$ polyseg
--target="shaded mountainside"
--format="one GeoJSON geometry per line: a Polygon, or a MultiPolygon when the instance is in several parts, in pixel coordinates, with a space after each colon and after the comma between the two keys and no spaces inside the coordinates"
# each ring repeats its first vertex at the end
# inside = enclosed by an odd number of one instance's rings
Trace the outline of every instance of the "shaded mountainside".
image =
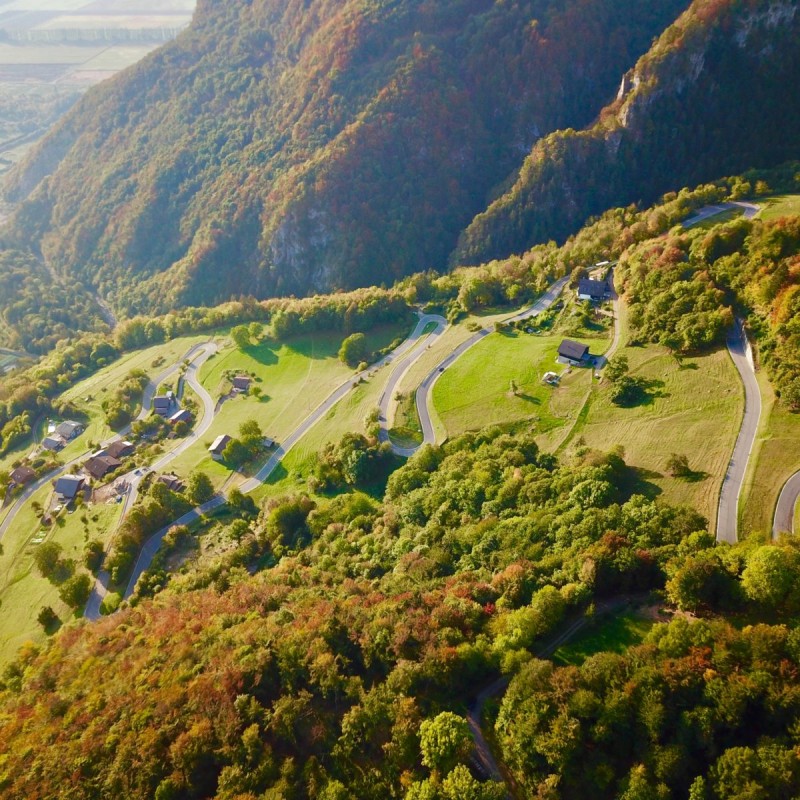
{"type": "Polygon", "coordinates": [[[666,191],[755,167],[767,167],[796,156],[800,150],[800,94],[795,90],[800,69],[800,14],[796,3],[785,0],[697,0],[624,78],[617,100],[601,112],[598,122],[588,129],[559,131],[537,142],[510,189],[474,220],[462,236],[450,262],[471,264],[525,250],[533,244],[571,234],[590,216],[612,206],[652,200],[666,191]]]}
{"type": "Polygon", "coordinates": [[[509,3],[475,0],[425,0],[201,2],[191,30],[120,77],[90,92],[10,180],[5,192],[24,202],[9,238],[18,247],[32,239],[53,270],[92,282],[121,313],[161,311],[175,305],[218,301],[238,294],[283,295],[382,283],[430,266],[444,267],[461,231],[486,204],[493,187],[516,167],[539,136],[562,127],[587,125],[612,96],[621,76],[686,5],[686,0],[531,0],[509,3]]]}

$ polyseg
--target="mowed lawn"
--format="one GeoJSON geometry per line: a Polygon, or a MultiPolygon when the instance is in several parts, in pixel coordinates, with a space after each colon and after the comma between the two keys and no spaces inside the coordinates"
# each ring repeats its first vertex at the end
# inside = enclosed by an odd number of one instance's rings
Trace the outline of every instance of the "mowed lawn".
{"type": "Polygon", "coordinates": [[[758,375],[762,398],[762,416],[751,459],[751,463],[743,490],[740,511],[743,531],[770,534],[778,497],[787,479],[800,468],[800,415],[790,412],[776,397],[766,374],[762,371],[758,375]]]}
{"type": "Polygon", "coordinates": [[[618,445],[624,446],[626,463],[640,470],[652,493],[671,503],[688,503],[706,516],[714,530],[720,487],[739,432],[744,406],[743,387],[727,351],[722,349],[708,355],[686,359],[680,364],[664,347],[649,345],[644,347],[626,347],[621,350],[628,358],[633,376],[642,378],[649,383],[648,397],[642,404],[630,408],[620,407],[610,402],[608,387],[600,385],[592,395],[585,421],[576,434],[573,445],[582,444],[605,452],[618,445]],[[671,453],[686,455],[694,475],[690,480],[671,477],[666,471],[666,463],[671,453]]]}
{"type": "MultiPolygon", "coordinates": [[[[338,351],[344,338],[341,334],[319,333],[296,338],[284,343],[267,342],[241,350],[231,343],[206,363],[201,374],[201,382],[215,401],[229,387],[224,374],[229,371],[256,375],[253,386],[261,388],[261,395],[235,396],[223,403],[208,433],[171,464],[170,469],[179,475],[187,475],[195,469],[206,471],[218,489],[232,474],[226,465],[215,462],[207,453],[207,448],[216,437],[222,434],[237,436],[241,422],[255,418],[266,435],[278,442],[284,439],[354,371],[338,360],[338,351]]],[[[406,326],[383,326],[366,334],[371,348],[378,350],[397,338],[406,336],[412,330],[406,326]]],[[[327,425],[323,419],[319,426],[327,425]]]]}
{"type": "Polygon", "coordinates": [[[765,206],[760,213],[760,218],[767,220],[775,219],[783,216],[800,215],[800,194],[789,194],[771,197],[764,201],[758,201],[765,206]]]}
{"type": "MultiPolygon", "coordinates": [[[[25,505],[3,539],[3,551],[0,558],[0,663],[7,663],[26,640],[43,641],[46,635],[36,618],[43,606],[50,606],[64,623],[75,615],[59,598],[58,587],[40,575],[33,562],[35,551],[44,541],[57,541],[63,548],[65,557],[73,559],[78,567],[83,565],[85,544],[93,538],[107,543],[115,531],[121,508],[119,503],[83,506],[70,513],[62,513],[63,525],[55,524],[47,528],[43,527],[30,502],[25,505]]],[[[52,493],[52,486],[48,485],[35,494],[32,499],[45,507],[52,493]]]]}
{"type": "MultiPolygon", "coordinates": [[[[556,362],[558,347],[564,336],[494,332],[469,350],[440,376],[432,392],[435,411],[450,437],[490,425],[529,421],[542,433],[567,425],[578,411],[583,397],[591,384],[591,369],[573,369],[557,388],[543,384],[542,377],[548,371],[563,372],[566,368],[556,362]],[[510,389],[512,379],[517,385],[517,395],[513,394],[510,389]]],[[[601,354],[608,345],[608,335],[601,338],[578,338],[581,342],[590,346],[592,354],[601,354]]]]}

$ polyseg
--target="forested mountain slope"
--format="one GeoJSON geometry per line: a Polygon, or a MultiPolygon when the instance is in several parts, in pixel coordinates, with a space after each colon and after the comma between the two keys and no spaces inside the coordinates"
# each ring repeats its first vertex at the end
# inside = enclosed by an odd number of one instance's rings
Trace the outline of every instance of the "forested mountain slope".
{"type": "Polygon", "coordinates": [[[161,311],[180,304],[217,301],[238,294],[277,295],[382,283],[419,269],[444,266],[464,226],[485,207],[491,188],[514,170],[539,136],[562,127],[587,125],[615,92],[621,76],[686,5],[686,0],[525,0],[502,4],[487,0],[289,0],[233,0],[223,3],[201,2],[191,31],[124,74],[88,94],[12,178],[5,191],[15,200],[27,199],[7,240],[19,248],[32,240],[54,270],[92,283],[120,312],[161,311]]]}
{"type": "Polygon", "coordinates": [[[537,142],[511,187],[468,227],[451,259],[454,264],[475,263],[525,250],[535,242],[561,238],[577,229],[587,218],[611,206],[652,200],[666,191],[755,167],[766,167],[796,156],[800,150],[800,94],[795,90],[800,69],[800,13],[796,2],[785,0],[698,0],[666,31],[624,80],[617,100],[602,111],[595,126],[579,131],[562,130],[537,142]]]}

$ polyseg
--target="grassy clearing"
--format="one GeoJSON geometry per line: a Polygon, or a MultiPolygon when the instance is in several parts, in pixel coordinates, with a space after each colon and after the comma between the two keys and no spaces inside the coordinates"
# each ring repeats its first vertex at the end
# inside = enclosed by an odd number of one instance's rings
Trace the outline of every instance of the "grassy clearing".
{"type": "Polygon", "coordinates": [[[345,397],[290,450],[269,480],[252,493],[257,502],[267,498],[298,492],[310,493],[307,484],[307,479],[314,467],[317,453],[329,442],[337,442],[348,432],[365,433],[365,420],[370,411],[376,407],[388,376],[388,371],[384,368],[375,377],[360,384],[345,397]]]}
{"type": "Polygon", "coordinates": [[[412,447],[422,443],[423,439],[423,434],[419,417],[416,406],[416,392],[402,393],[396,406],[393,426],[389,431],[390,438],[398,445],[402,447],[412,447]]]}
{"type": "MultiPolygon", "coordinates": [[[[55,541],[62,545],[65,557],[73,559],[78,565],[82,565],[85,545],[89,540],[97,539],[105,543],[115,532],[121,508],[118,504],[90,505],[78,508],[71,513],[62,513],[58,523],[48,528],[43,528],[29,501],[21,511],[12,527],[3,538],[3,553],[0,557],[0,602],[2,609],[0,616],[0,663],[9,661],[26,640],[43,641],[46,636],[37,620],[37,615],[43,606],[50,605],[64,623],[76,615],[60,600],[57,587],[41,576],[34,566],[33,557],[37,547],[46,541],[55,541]]],[[[46,486],[31,499],[45,506],[52,493],[52,487],[46,486]]]]}
{"type": "MultiPolygon", "coordinates": [[[[634,408],[623,408],[610,403],[607,386],[596,386],[584,423],[576,428],[572,447],[586,446],[606,451],[618,445],[624,446],[626,462],[639,469],[643,491],[672,503],[688,503],[709,519],[713,531],[720,488],[738,433],[744,408],[743,387],[726,349],[679,362],[662,346],[649,345],[644,347],[625,347],[619,350],[629,358],[631,375],[645,379],[650,387],[648,399],[634,408]],[[686,454],[694,474],[691,479],[678,479],[667,474],[665,465],[670,453],[686,454]]],[[[621,303],[622,344],[627,341],[627,309],[621,303]]]]}
{"type": "MultiPolygon", "coordinates": [[[[202,370],[201,381],[213,398],[217,399],[227,391],[228,383],[224,374],[229,371],[248,373],[256,376],[253,386],[262,389],[258,398],[252,389],[249,395],[235,396],[224,402],[206,436],[174,461],[171,467],[177,475],[188,475],[194,468],[206,471],[218,489],[230,476],[230,470],[224,465],[213,461],[207,454],[207,446],[220,434],[238,435],[239,424],[249,419],[257,420],[266,434],[278,442],[283,440],[353,372],[337,358],[343,336],[319,332],[282,343],[267,342],[241,351],[230,343],[216,356],[209,360],[202,370]]],[[[367,334],[371,347],[376,350],[386,346],[397,338],[407,335],[410,330],[405,326],[382,326],[367,334]]],[[[320,426],[328,429],[328,423],[323,421],[320,426]]]]}
{"type": "MultiPolygon", "coordinates": [[[[591,382],[591,369],[571,370],[562,387],[554,388],[541,382],[546,371],[562,371],[563,367],[556,363],[557,349],[563,337],[559,335],[538,336],[521,333],[492,333],[462,356],[437,382],[433,391],[433,403],[450,437],[491,424],[533,423],[540,432],[547,432],[565,425],[578,410],[577,402],[591,382]],[[517,392],[511,389],[513,380],[517,392]]],[[[575,337],[598,354],[606,348],[608,338],[575,337]]]]}
{"type": "Polygon", "coordinates": [[[800,468],[800,415],[794,414],[778,401],[764,371],[758,375],[762,398],[762,416],[742,494],[741,520],[743,532],[771,532],[774,513],[780,491],[788,478],[800,468]]]}
{"type": "Polygon", "coordinates": [[[653,620],[644,618],[635,612],[628,612],[591,624],[580,636],[556,650],[551,660],[559,666],[580,665],[590,656],[600,652],[622,653],[630,647],[641,643],[654,624],[653,620]]]}
{"type": "Polygon", "coordinates": [[[800,194],[789,194],[787,195],[780,195],[769,198],[765,201],[758,201],[764,205],[759,217],[765,220],[775,219],[783,216],[800,215],[800,194]]]}

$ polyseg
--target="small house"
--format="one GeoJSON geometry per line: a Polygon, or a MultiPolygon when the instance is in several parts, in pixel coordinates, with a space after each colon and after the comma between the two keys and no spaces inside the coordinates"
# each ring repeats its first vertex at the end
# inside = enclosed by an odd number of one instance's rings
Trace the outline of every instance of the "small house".
{"type": "Polygon", "coordinates": [[[73,421],[65,421],[56,426],[55,433],[67,442],[68,442],[74,439],[82,433],[84,429],[80,423],[73,421]]]}
{"type": "Polygon", "coordinates": [[[60,436],[54,433],[54,434],[46,436],[42,441],[42,447],[47,450],[53,452],[57,452],[64,448],[67,442],[60,436]]]}
{"type": "Polygon", "coordinates": [[[170,413],[172,406],[172,398],[165,396],[156,396],[153,400],[153,409],[156,414],[163,417],[167,417],[170,413]]]}
{"type": "Polygon", "coordinates": [[[110,472],[112,472],[122,465],[121,461],[108,454],[92,456],[82,465],[89,475],[97,480],[101,480],[110,472]]]}
{"type": "Polygon", "coordinates": [[[250,376],[244,375],[234,376],[232,383],[234,392],[243,393],[248,393],[252,380],[250,376]]]}
{"type": "Polygon", "coordinates": [[[135,452],[135,447],[131,442],[118,440],[109,444],[106,450],[107,454],[118,459],[129,457],[135,452]]]}
{"type": "Polygon", "coordinates": [[[177,476],[173,474],[165,474],[157,477],[157,481],[165,486],[170,490],[174,492],[181,492],[184,490],[185,486],[184,482],[177,476]]]}
{"type": "Polygon", "coordinates": [[[544,374],[542,381],[552,386],[557,386],[560,380],[559,374],[549,371],[544,374]]]}
{"type": "Polygon", "coordinates": [[[75,475],[68,475],[60,478],[56,481],[55,488],[55,493],[60,501],[69,503],[75,499],[85,485],[85,478],[75,475]]]}
{"type": "Polygon", "coordinates": [[[581,279],[578,284],[577,296],[579,300],[586,300],[597,303],[601,302],[610,296],[609,286],[607,281],[601,281],[590,279],[581,279]]]}
{"type": "Polygon", "coordinates": [[[11,471],[10,480],[12,485],[17,486],[25,485],[33,481],[36,477],[36,472],[31,468],[25,465],[23,465],[11,471]]]}
{"type": "Polygon", "coordinates": [[[232,437],[226,434],[224,434],[217,437],[209,448],[212,458],[217,461],[223,461],[223,452],[230,441],[232,441],[232,437]]]}
{"type": "Polygon", "coordinates": [[[173,425],[177,424],[179,422],[184,422],[189,423],[192,419],[192,413],[185,409],[181,409],[172,414],[168,419],[168,422],[173,425]]]}
{"type": "Polygon", "coordinates": [[[557,362],[574,366],[586,366],[589,361],[589,346],[570,340],[566,339],[559,345],[557,362]]]}

